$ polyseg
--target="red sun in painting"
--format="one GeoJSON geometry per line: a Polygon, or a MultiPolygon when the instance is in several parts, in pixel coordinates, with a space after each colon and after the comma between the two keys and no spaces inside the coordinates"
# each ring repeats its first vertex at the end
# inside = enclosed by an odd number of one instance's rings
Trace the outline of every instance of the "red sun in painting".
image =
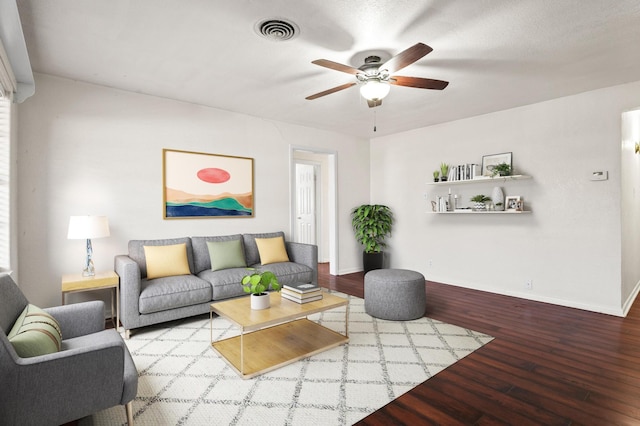
{"type": "Polygon", "coordinates": [[[197,171],[197,177],[201,180],[208,183],[224,183],[230,179],[230,174],[225,170],[218,168],[207,168],[197,171]]]}

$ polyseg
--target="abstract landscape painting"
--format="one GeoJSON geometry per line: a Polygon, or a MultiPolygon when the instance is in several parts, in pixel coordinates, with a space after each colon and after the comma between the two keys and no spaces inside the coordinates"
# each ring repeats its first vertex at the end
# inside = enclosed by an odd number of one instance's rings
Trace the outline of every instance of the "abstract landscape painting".
{"type": "Polygon", "coordinates": [[[164,211],[163,218],[168,219],[191,218],[252,217],[254,213],[253,178],[253,159],[249,158],[202,153],[163,149],[163,197],[164,211]]]}

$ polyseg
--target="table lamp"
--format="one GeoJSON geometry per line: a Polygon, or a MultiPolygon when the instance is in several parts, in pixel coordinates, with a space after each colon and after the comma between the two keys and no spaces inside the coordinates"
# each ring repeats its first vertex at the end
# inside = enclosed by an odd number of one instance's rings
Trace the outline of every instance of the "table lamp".
{"type": "Polygon", "coordinates": [[[85,266],[81,275],[87,277],[95,276],[95,270],[92,258],[93,253],[92,249],[91,238],[97,238],[106,237],[110,235],[107,216],[71,216],[69,222],[68,239],[86,239],[86,257],[85,266]]]}

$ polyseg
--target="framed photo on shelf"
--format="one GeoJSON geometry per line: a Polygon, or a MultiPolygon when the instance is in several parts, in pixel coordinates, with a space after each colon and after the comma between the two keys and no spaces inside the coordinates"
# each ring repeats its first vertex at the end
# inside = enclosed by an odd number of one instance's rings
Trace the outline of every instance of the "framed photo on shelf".
{"type": "Polygon", "coordinates": [[[482,157],[482,176],[492,176],[493,172],[493,167],[499,164],[504,163],[508,164],[512,171],[512,152],[505,153],[488,155],[482,157]]]}
{"type": "Polygon", "coordinates": [[[509,196],[505,197],[505,210],[508,211],[512,212],[523,211],[524,203],[520,196],[509,196]]]}

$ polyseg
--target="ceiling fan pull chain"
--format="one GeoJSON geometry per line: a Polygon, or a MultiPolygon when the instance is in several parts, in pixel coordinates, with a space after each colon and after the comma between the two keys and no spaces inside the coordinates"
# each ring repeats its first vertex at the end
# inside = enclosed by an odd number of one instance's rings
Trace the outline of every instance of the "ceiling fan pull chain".
{"type": "Polygon", "coordinates": [[[373,111],[374,115],[374,121],[373,119],[374,123],[373,130],[375,132],[377,131],[376,120],[376,110],[373,111]]]}

